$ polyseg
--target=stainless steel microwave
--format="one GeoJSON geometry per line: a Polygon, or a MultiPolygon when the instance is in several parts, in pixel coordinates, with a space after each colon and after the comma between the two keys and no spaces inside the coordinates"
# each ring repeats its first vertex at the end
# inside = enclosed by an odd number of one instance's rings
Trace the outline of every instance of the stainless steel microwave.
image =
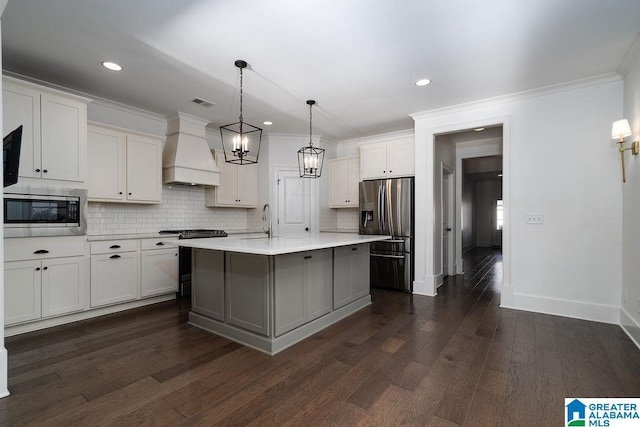
{"type": "Polygon", "coordinates": [[[83,189],[37,187],[33,186],[20,186],[14,185],[5,189],[3,202],[4,208],[4,237],[86,235],[86,221],[87,191],[83,189]]]}

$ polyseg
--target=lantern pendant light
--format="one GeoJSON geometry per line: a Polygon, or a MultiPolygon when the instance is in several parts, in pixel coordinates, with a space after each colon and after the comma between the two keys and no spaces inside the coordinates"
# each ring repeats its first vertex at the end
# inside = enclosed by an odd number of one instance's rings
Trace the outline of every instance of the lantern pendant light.
{"type": "Polygon", "coordinates": [[[242,165],[247,164],[254,164],[258,162],[262,133],[262,129],[244,122],[243,119],[243,69],[247,67],[247,62],[242,60],[237,60],[234,65],[240,69],[240,109],[239,122],[226,125],[220,127],[225,162],[242,165]]]}
{"type": "Polygon", "coordinates": [[[315,103],[314,99],[305,101],[309,106],[309,134],[310,132],[309,141],[309,145],[302,148],[298,151],[298,162],[300,177],[307,178],[319,178],[321,175],[323,166],[325,150],[323,149],[314,147],[312,139],[312,108],[315,103]]]}

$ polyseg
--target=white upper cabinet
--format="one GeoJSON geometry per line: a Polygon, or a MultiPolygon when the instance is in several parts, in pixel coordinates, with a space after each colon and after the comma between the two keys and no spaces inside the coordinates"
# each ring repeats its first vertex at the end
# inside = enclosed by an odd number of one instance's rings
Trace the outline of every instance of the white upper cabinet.
{"type": "Polygon", "coordinates": [[[238,165],[224,162],[224,154],[222,150],[212,150],[217,165],[220,172],[220,182],[218,186],[212,187],[208,187],[205,191],[205,205],[208,207],[230,207],[253,208],[257,207],[257,165],[238,165]]]}
{"type": "Polygon", "coordinates": [[[360,145],[360,175],[362,180],[386,178],[410,176],[415,175],[415,165],[414,160],[415,156],[413,139],[403,141],[393,141],[370,143],[360,145]]]}
{"type": "Polygon", "coordinates": [[[3,136],[22,124],[23,130],[19,173],[19,177],[55,180],[84,182],[86,172],[86,165],[87,99],[54,90],[8,77],[3,77],[3,136]]]}
{"type": "Polygon", "coordinates": [[[89,170],[87,179],[88,197],[89,201],[100,201],[124,203],[162,203],[162,138],[150,135],[135,133],[126,130],[103,125],[91,124],[88,129],[88,160],[89,170]]]}
{"type": "Polygon", "coordinates": [[[357,157],[351,157],[349,158],[342,158],[329,160],[330,172],[330,208],[343,208],[358,207],[359,197],[360,165],[359,161],[357,157]]]}

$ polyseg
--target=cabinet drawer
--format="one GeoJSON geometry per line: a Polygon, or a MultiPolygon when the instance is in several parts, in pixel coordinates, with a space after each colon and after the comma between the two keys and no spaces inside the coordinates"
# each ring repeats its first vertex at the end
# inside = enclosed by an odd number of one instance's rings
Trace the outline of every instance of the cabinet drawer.
{"type": "Polygon", "coordinates": [[[179,238],[165,237],[160,237],[162,238],[142,239],[141,242],[141,250],[163,249],[166,248],[172,248],[175,246],[168,244],[162,242],[170,241],[175,241],[176,245],[179,238]]]}
{"type": "Polygon", "coordinates": [[[100,254],[120,252],[137,251],[137,239],[132,239],[130,240],[115,240],[105,241],[91,242],[91,255],[100,254]]]}
{"type": "Polygon", "coordinates": [[[4,239],[4,261],[12,261],[51,258],[58,257],[81,256],[85,254],[86,237],[82,236],[70,236],[68,237],[44,237],[22,238],[14,238],[4,239]]]}

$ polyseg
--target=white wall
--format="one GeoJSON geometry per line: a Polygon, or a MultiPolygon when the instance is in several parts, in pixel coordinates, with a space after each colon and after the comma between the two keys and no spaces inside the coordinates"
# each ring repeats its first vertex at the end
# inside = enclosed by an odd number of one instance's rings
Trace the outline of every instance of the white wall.
{"type": "MultiPolygon", "coordinates": [[[[623,188],[623,241],[622,252],[623,262],[622,277],[621,322],[623,327],[640,347],[640,202],[640,156],[633,156],[627,151],[625,158],[627,169],[627,181],[623,186],[618,169],[618,187],[623,188]]],[[[624,113],[617,118],[625,117],[629,120],[633,134],[627,141],[627,147],[630,141],[640,139],[640,59],[636,59],[635,63],[624,79],[624,113]]],[[[618,158],[615,151],[612,147],[610,156],[618,158]]]]}
{"type": "Polygon", "coordinates": [[[503,233],[504,279],[502,306],[614,323],[618,323],[622,262],[622,197],[617,159],[611,155],[610,133],[611,122],[622,114],[622,80],[612,75],[566,85],[429,112],[415,114],[416,154],[416,170],[416,186],[427,197],[417,198],[416,217],[425,219],[416,224],[416,283],[414,287],[427,294],[435,292],[435,235],[434,134],[494,124],[503,124],[505,229],[503,233]],[[546,216],[544,225],[527,225],[524,221],[526,212],[541,212],[546,216]]]}

